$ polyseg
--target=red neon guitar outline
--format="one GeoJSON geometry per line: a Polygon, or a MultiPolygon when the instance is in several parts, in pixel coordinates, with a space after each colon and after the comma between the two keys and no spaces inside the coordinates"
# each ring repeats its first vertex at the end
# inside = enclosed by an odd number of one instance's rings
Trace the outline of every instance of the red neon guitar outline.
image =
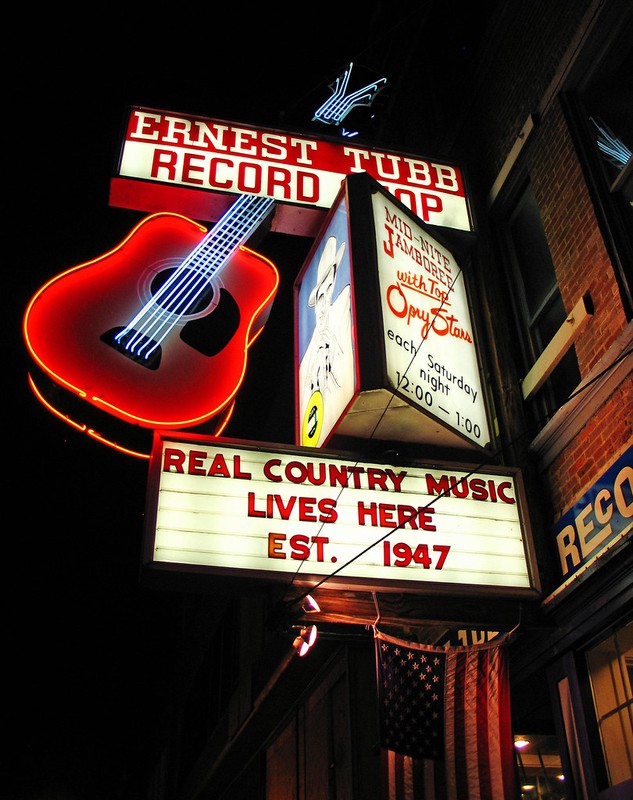
{"type": "Polygon", "coordinates": [[[243,194],[211,230],[181,215],[170,213],[155,214],[142,220],[117,247],[101,256],[63,272],[43,285],[29,302],[23,318],[23,336],[32,358],[50,379],[92,405],[127,422],[147,428],[180,428],[198,426],[227,408],[237,393],[245,374],[248,350],[263,328],[279,284],[279,273],[270,260],[243,245],[271,214],[275,200],[243,194]]]}

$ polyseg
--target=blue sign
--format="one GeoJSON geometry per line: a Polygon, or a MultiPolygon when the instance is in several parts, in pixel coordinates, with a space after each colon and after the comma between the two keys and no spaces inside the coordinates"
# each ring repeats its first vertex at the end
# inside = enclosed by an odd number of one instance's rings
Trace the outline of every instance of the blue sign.
{"type": "Polygon", "coordinates": [[[553,530],[559,555],[563,579],[567,579],[586,565],[601,552],[624,537],[630,536],[633,529],[633,446],[631,446],[622,455],[558,522],[553,530]]]}

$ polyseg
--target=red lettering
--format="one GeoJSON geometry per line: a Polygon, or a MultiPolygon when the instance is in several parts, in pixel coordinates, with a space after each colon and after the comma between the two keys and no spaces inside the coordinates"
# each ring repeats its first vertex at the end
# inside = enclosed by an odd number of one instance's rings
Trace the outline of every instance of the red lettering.
{"type": "Polygon", "coordinates": [[[196,172],[203,173],[205,164],[205,156],[193,153],[185,153],[183,159],[182,180],[188,182],[203,185],[204,181],[203,177],[195,177],[192,173],[196,172]],[[200,161],[200,165],[193,163],[196,161],[200,161]]]}
{"type": "Polygon", "coordinates": [[[269,533],[268,542],[268,557],[271,558],[285,559],[286,557],[283,551],[283,543],[287,537],[283,534],[279,533],[269,533]]]}
{"type": "Polygon", "coordinates": [[[319,518],[319,522],[330,523],[336,522],[338,518],[338,513],[336,509],[336,500],[332,499],[324,498],[318,502],[318,508],[320,513],[319,518]]]}
{"type": "Polygon", "coordinates": [[[291,175],[289,170],[280,168],[270,168],[268,175],[268,187],[267,191],[269,195],[274,195],[274,189],[277,186],[285,190],[283,196],[285,197],[290,196],[291,188],[291,175]]]}
{"type": "Polygon", "coordinates": [[[153,178],[171,181],[176,181],[176,173],[177,153],[173,151],[155,149],[154,151],[150,176],[153,178]],[[167,174],[161,178],[160,173],[161,170],[166,170],[167,174]]]}
{"type": "Polygon", "coordinates": [[[210,476],[230,477],[230,473],[224,457],[222,454],[216,454],[213,459],[213,461],[207,473],[210,476]]]}
{"type": "Polygon", "coordinates": [[[395,523],[394,522],[394,514],[396,507],[390,504],[379,504],[379,523],[381,527],[393,527],[395,523]]]}
{"type": "Polygon", "coordinates": [[[309,539],[307,536],[300,534],[296,534],[290,538],[290,545],[292,549],[291,554],[291,558],[295,560],[304,560],[308,558],[310,553],[310,549],[308,545],[309,539]]]}
{"type": "MultiPolygon", "coordinates": [[[[297,180],[297,193],[296,200],[309,203],[316,203],[320,195],[320,189],[318,176],[307,172],[298,171],[296,176],[297,180]]],[[[290,191],[287,196],[287,199],[291,199],[290,191]]]]}
{"type": "Polygon", "coordinates": [[[204,463],[203,462],[207,455],[205,451],[201,451],[191,450],[189,454],[188,474],[205,475],[204,463]]]}
{"type": "Polygon", "coordinates": [[[314,510],[316,503],[316,498],[311,498],[301,497],[299,500],[299,519],[303,521],[317,522],[316,514],[314,510]]]}
{"type": "Polygon", "coordinates": [[[234,478],[241,479],[252,479],[252,474],[248,472],[242,472],[241,467],[241,458],[238,454],[233,457],[234,465],[234,478]]]}
{"type": "Polygon", "coordinates": [[[369,518],[369,523],[372,527],[377,525],[377,503],[371,503],[366,506],[363,502],[358,502],[357,506],[358,512],[358,520],[360,525],[364,526],[366,518],[369,518]]]}
{"type": "Polygon", "coordinates": [[[185,453],[174,448],[166,448],[164,452],[164,456],[163,471],[168,472],[173,467],[177,473],[184,473],[184,467],[185,453]]]}
{"type": "Polygon", "coordinates": [[[281,459],[271,459],[264,463],[263,470],[264,475],[267,479],[273,482],[281,482],[283,479],[280,475],[275,475],[271,472],[271,468],[275,466],[279,467],[281,463],[281,459]]]}
{"type": "Polygon", "coordinates": [[[324,548],[325,544],[329,543],[329,538],[325,537],[318,536],[314,536],[312,539],[313,544],[316,544],[317,554],[317,561],[321,562],[324,561],[325,556],[324,553],[324,548]]]}
{"type": "Polygon", "coordinates": [[[478,500],[486,500],[488,497],[488,493],[486,489],[486,485],[485,481],[479,478],[474,478],[467,485],[469,486],[472,498],[478,500]]]}
{"type": "Polygon", "coordinates": [[[227,180],[221,181],[217,174],[217,170],[218,166],[223,165],[231,168],[233,165],[231,160],[219,158],[212,158],[209,165],[209,181],[212,186],[223,188],[231,188],[231,181],[227,180]]]}
{"type": "Polygon", "coordinates": [[[502,481],[497,485],[493,479],[472,478],[468,481],[467,476],[460,478],[444,475],[437,478],[427,472],[426,476],[427,492],[431,495],[435,494],[440,496],[451,495],[455,497],[466,498],[470,495],[474,500],[489,500],[493,502],[501,501],[508,504],[516,504],[516,499],[506,491],[512,491],[512,481],[502,481]]]}
{"type": "MultiPolygon", "coordinates": [[[[291,496],[285,504],[281,495],[274,495],[273,497],[280,514],[280,519],[289,520],[293,509],[297,501],[297,496],[291,496]]],[[[272,516],[271,512],[270,516],[272,516]]]]}
{"type": "Polygon", "coordinates": [[[436,531],[436,526],[432,522],[431,517],[435,512],[435,508],[427,507],[419,510],[418,523],[421,529],[432,531],[436,531]]]}
{"type": "Polygon", "coordinates": [[[421,211],[420,215],[424,221],[428,221],[431,213],[436,213],[441,211],[443,207],[442,199],[438,197],[439,196],[422,193],[420,195],[421,211]]]}
{"type": "Polygon", "coordinates": [[[357,502],[359,525],[369,524],[373,526],[400,528],[407,525],[413,529],[436,530],[436,526],[432,522],[432,516],[435,509],[428,507],[415,507],[404,504],[400,505],[368,503],[357,502]]]}
{"type": "Polygon", "coordinates": [[[253,492],[249,492],[247,496],[247,515],[250,517],[267,517],[266,512],[255,508],[255,495],[253,492]]]}
{"type": "Polygon", "coordinates": [[[510,504],[516,504],[516,499],[511,495],[507,495],[505,492],[506,488],[512,489],[512,485],[510,481],[506,481],[499,484],[497,488],[497,492],[500,499],[504,502],[510,504]]]}

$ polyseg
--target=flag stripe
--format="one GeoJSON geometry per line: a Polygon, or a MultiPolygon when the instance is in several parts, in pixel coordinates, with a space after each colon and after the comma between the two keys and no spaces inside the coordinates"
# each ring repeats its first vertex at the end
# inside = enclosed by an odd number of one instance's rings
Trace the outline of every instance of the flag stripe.
{"type": "Polygon", "coordinates": [[[470,647],[438,648],[398,640],[376,632],[376,644],[381,746],[405,759],[389,780],[389,800],[513,800],[515,780],[507,645],[503,643],[489,643],[470,647]],[[438,764],[443,767],[442,781],[438,782],[438,764]],[[429,766],[428,758],[434,759],[433,770],[429,766]]]}
{"type": "Polygon", "coordinates": [[[403,773],[404,795],[407,800],[414,800],[413,775],[413,760],[410,756],[403,757],[403,773]]]}
{"type": "Polygon", "coordinates": [[[477,653],[470,651],[458,654],[458,659],[463,668],[463,672],[460,676],[463,699],[462,751],[458,750],[454,755],[456,766],[463,765],[463,769],[458,773],[461,781],[461,796],[466,800],[470,797],[479,797],[478,748],[477,744],[479,736],[477,726],[478,703],[477,688],[478,662],[477,653]],[[464,757],[459,759],[459,752],[464,752],[464,757]]]}
{"type": "MultiPolygon", "coordinates": [[[[451,732],[451,738],[446,738],[445,745],[447,778],[449,791],[448,796],[450,800],[469,800],[469,766],[467,760],[467,737],[469,732],[466,726],[466,707],[467,653],[457,650],[449,652],[447,659],[447,665],[446,684],[448,693],[452,692],[452,714],[453,722],[451,732]]],[[[451,709],[447,707],[446,716],[451,715],[451,709]]]]}
{"type": "Polygon", "coordinates": [[[488,734],[487,739],[490,769],[489,770],[487,788],[488,796],[504,796],[502,769],[492,769],[492,764],[501,764],[501,743],[499,722],[500,678],[499,671],[501,654],[501,650],[492,650],[489,655],[491,661],[488,673],[489,686],[487,694],[488,698],[488,734]]]}
{"type": "Polygon", "coordinates": [[[455,693],[455,677],[456,657],[452,653],[447,659],[446,665],[445,698],[445,754],[447,789],[447,797],[450,800],[457,797],[456,776],[453,768],[455,747],[455,729],[457,716],[455,706],[456,702],[455,693]]]}
{"type": "Polygon", "coordinates": [[[429,759],[418,759],[402,755],[390,750],[382,749],[381,755],[384,780],[382,796],[391,800],[444,800],[444,795],[442,791],[442,781],[438,779],[436,763],[429,759]]]}
{"type": "Polygon", "coordinates": [[[509,671],[509,654],[506,646],[498,649],[496,656],[498,660],[498,678],[499,682],[498,695],[498,713],[499,741],[501,780],[503,787],[501,796],[505,798],[513,797],[515,788],[515,759],[514,742],[512,732],[510,682],[509,671]]]}
{"type": "Polygon", "coordinates": [[[423,775],[422,783],[423,783],[425,790],[423,796],[424,800],[435,800],[441,796],[436,793],[436,785],[435,764],[433,760],[428,759],[424,759],[422,763],[423,775]]]}
{"type": "Polygon", "coordinates": [[[490,650],[473,653],[471,668],[473,669],[472,684],[475,688],[473,703],[473,714],[475,721],[474,729],[472,734],[473,760],[473,772],[477,779],[476,795],[480,797],[490,796],[490,780],[488,736],[489,731],[488,720],[489,707],[488,688],[488,678],[490,650]]]}

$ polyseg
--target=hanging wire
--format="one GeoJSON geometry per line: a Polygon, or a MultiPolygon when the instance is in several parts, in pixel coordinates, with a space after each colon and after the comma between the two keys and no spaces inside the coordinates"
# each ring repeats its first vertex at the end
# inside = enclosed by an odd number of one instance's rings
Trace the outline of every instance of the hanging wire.
{"type": "MultiPolygon", "coordinates": [[[[435,312],[420,341],[419,348],[424,344],[435,321],[440,314],[462,272],[460,266],[440,304],[435,310],[435,312]]],[[[392,533],[400,529],[408,520],[404,520],[399,525],[363,550],[324,579],[317,583],[313,589],[318,587],[355,561],[374,546],[387,538],[392,533]]],[[[394,398],[393,393],[381,413],[368,438],[371,442],[394,398]]],[[[402,384],[416,357],[417,349],[412,356],[397,384],[397,389],[402,384]]],[[[304,561],[298,564],[298,566],[289,584],[289,588],[293,586],[296,577],[300,571],[304,561]]],[[[345,488],[341,486],[336,497],[337,502],[345,488]]],[[[310,591],[298,598],[303,599],[310,591]]],[[[323,528],[324,523],[322,521],[319,533],[323,528]]],[[[293,599],[292,604],[297,603],[297,599],[293,599]]],[[[309,550],[311,551],[313,544],[310,544],[309,550]]],[[[461,479],[466,480],[469,475],[461,479]]],[[[354,466],[358,466],[358,460],[354,466]]],[[[440,493],[438,498],[444,495],[440,493]]]]}

